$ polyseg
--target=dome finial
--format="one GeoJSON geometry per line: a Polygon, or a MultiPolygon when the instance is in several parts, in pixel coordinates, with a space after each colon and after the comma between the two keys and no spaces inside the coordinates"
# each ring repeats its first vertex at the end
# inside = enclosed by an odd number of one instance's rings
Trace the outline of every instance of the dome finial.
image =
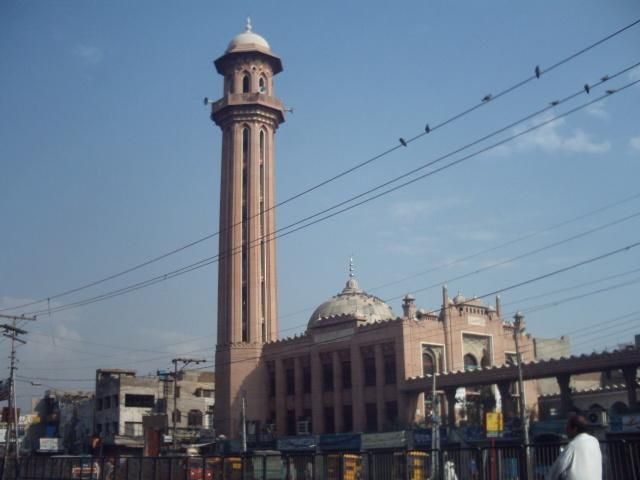
{"type": "Polygon", "coordinates": [[[354,265],[353,256],[351,256],[349,260],[349,278],[354,278],[355,274],[354,273],[355,268],[354,265]]]}
{"type": "Polygon", "coordinates": [[[250,32],[252,31],[252,27],[251,20],[250,16],[247,16],[246,21],[246,32],[250,32]]]}

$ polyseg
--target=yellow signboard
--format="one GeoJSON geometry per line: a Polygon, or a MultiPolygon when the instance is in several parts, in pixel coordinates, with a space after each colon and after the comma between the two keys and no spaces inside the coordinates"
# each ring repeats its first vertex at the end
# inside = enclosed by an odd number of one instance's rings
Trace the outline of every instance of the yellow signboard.
{"type": "Polygon", "coordinates": [[[485,415],[486,432],[491,432],[495,433],[503,431],[503,417],[502,413],[498,412],[487,412],[485,415]]]}

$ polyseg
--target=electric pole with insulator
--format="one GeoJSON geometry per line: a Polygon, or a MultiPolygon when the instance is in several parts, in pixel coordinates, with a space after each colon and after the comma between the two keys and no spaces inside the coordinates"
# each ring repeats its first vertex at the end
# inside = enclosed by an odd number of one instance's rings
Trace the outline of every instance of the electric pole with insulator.
{"type": "Polygon", "coordinates": [[[207,361],[203,359],[183,358],[175,358],[171,360],[174,365],[173,380],[173,400],[172,423],[172,440],[173,450],[177,449],[177,438],[176,434],[177,430],[177,419],[178,375],[187,365],[204,363],[207,361]],[[178,363],[182,363],[182,367],[178,370],[178,363]]]}
{"type": "Polygon", "coordinates": [[[3,331],[2,335],[11,340],[10,366],[9,386],[8,399],[8,409],[7,428],[5,436],[5,446],[4,465],[7,466],[9,458],[13,455],[15,459],[16,470],[18,464],[19,456],[18,433],[18,417],[16,403],[15,372],[17,369],[17,344],[25,344],[26,342],[18,337],[28,332],[17,327],[17,322],[22,320],[35,321],[36,317],[1,315],[0,313],[0,318],[12,320],[12,325],[0,324],[0,327],[3,331]]]}

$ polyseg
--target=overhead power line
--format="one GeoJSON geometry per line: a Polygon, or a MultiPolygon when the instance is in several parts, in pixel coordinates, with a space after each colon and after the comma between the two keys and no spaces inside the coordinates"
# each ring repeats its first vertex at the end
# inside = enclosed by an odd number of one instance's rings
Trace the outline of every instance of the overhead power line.
{"type": "MultiPolygon", "coordinates": [[[[41,299],[2,309],[0,311],[16,310],[66,296],[109,281],[143,268],[215,237],[222,232],[218,231],[195,240],[128,268],[102,278],[56,294],[41,299]]],[[[490,97],[491,102],[512,92],[569,62],[639,24],[640,19],[631,23],[573,53],[548,67],[544,68],[536,66],[535,73],[495,94],[490,97]]],[[[398,149],[401,145],[396,145],[370,158],[332,176],[278,203],[261,213],[263,214],[289,203],[384,157],[398,149]]],[[[490,102],[483,100],[439,123],[430,126],[427,124],[424,130],[418,134],[411,137],[405,142],[407,144],[458,120],[490,102]]],[[[243,223],[239,223],[228,228],[235,228],[243,223]]]]}
{"type": "MultiPolygon", "coordinates": [[[[638,241],[619,248],[572,264],[519,282],[508,285],[497,290],[492,291],[476,297],[473,299],[462,303],[457,306],[466,305],[471,301],[492,296],[528,285],[566,272],[593,263],[600,261],[618,254],[626,252],[640,245],[640,241],[638,241]]],[[[316,342],[316,346],[325,343],[329,343],[344,339],[350,338],[354,333],[350,332],[324,341],[316,342]]],[[[381,322],[381,323],[369,326],[367,330],[369,332],[388,327],[388,322],[381,322]]],[[[216,365],[216,367],[224,365],[254,360],[260,357],[250,357],[231,361],[216,365]]],[[[304,345],[300,347],[300,351],[308,351],[308,346],[304,345]]],[[[431,310],[431,313],[439,312],[440,306],[431,310]]],[[[296,354],[296,348],[289,349],[290,354],[296,354]]]]}
{"type": "MultiPolygon", "coordinates": [[[[640,82],[640,80],[635,80],[614,90],[610,90],[605,94],[562,113],[469,154],[397,185],[338,210],[330,213],[288,230],[291,226],[299,224],[301,220],[277,230],[271,237],[258,241],[270,242],[309,227],[381,197],[466,161],[566,117],[606,98],[619,93],[640,82]]],[[[183,275],[217,262],[219,258],[226,255],[231,256],[237,254],[242,250],[236,248],[199,261],[164,274],[96,296],[59,306],[52,309],[38,310],[28,313],[35,315],[48,312],[57,312],[101,301],[138,290],[175,277],[183,275]]],[[[389,181],[381,185],[388,185],[442,159],[442,157],[389,181]]],[[[337,205],[343,205],[353,199],[363,197],[362,193],[337,205]]],[[[301,221],[320,215],[317,213],[301,221]]],[[[377,190],[382,186],[378,186],[368,191],[377,190]]],[[[321,214],[336,207],[323,210],[321,214]]]]}

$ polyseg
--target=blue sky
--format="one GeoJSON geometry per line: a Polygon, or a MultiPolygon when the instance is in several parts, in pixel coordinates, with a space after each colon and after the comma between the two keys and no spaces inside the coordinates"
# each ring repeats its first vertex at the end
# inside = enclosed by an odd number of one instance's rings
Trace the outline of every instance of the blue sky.
{"type": "MultiPolygon", "coordinates": [[[[211,63],[243,28],[246,15],[283,61],[285,71],[276,78],[276,94],[295,110],[277,132],[277,193],[279,201],[422,132],[425,124],[437,124],[533,74],[535,65],[545,68],[640,18],[640,5],[634,1],[498,2],[266,2],[70,1],[66,2],[6,1],[0,5],[0,217],[0,309],[44,298],[117,272],[216,231],[218,219],[220,135],[201,102],[203,97],[219,98],[222,84],[211,63]]],[[[388,301],[400,315],[400,295],[414,291],[420,308],[437,308],[440,288],[422,289],[447,282],[451,294],[481,295],[639,241],[639,216],[513,262],[507,260],[640,212],[638,197],[569,224],[445,268],[435,268],[640,194],[640,87],[634,86],[561,120],[377,200],[281,239],[278,244],[279,306],[283,336],[302,332],[314,307],[343,288],[350,255],[354,256],[360,286],[388,301]],[[456,280],[451,279],[499,263],[497,267],[456,280]]],[[[142,375],[166,367],[175,355],[214,357],[217,271],[216,264],[109,301],[38,317],[22,349],[19,375],[54,387],[91,388],[95,367],[133,367],[142,375]]],[[[280,228],[445,154],[599,80],[640,61],[640,26],[636,26],[517,90],[335,182],[277,210],[280,228]]],[[[545,337],[571,333],[576,352],[612,347],[640,332],[637,310],[640,247],[502,294],[506,314],[524,308],[530,333],[545,337]],[[526,309],[610,286],[609,291],[529,313],[526,309]]],[[[100,294],[159,275],[218,253],[215,238],[123,277],[51,302],[52,307],[100,294]]],[[[640,78],[637,68],[496,138],[502,139],[640,78]]],[[[21,313],[46,308],[46,303],[4,313],[21,313]]],[[[37,392],[21,382],[21,397],[37,392]]],[[[8,355],[8,342],[0,342],[0,355],[8,355]]]]}

